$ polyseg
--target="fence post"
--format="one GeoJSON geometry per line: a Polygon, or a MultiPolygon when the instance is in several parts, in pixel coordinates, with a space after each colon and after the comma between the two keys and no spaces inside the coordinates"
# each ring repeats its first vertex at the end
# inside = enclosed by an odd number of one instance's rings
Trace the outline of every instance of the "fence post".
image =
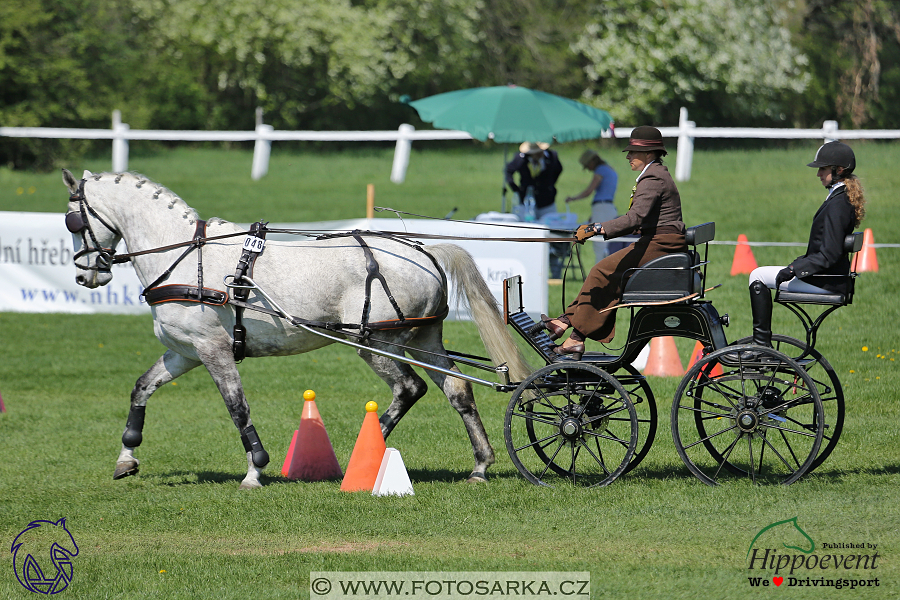
{"type": "Polygon", "coordinates": [[[679,118],[679,132],[677,144],[677,149],[675,175],[676,181],[689,181],[691,173],[694,139],[691,133],[695,126],[695,122],[687,120],[688,112],[685,107],[681,107],[679,118]]]}
{"type": "Polygon", "coordinates": [[[258,180],[267,174],[271,149],[271,139],[265,139],[265,135],[274,131],[273,126],[264,124],[257,124],[256,129],[257,136],[254,147],[254,151],[251,172],[251,179],[258,180]]]}
{"type": "Polygon", "coordinates": [[[128,167],[129,149],[129,145],[127,133],[130,128],[129,125],[121,122],[121,110],[115,109],[112,115],[112,128],[113,132],[112,147],[112,171],[116,173],[121,173],[127,171],[128,167]]]}
{"type": "Polygon", "coordinates": [[[834,142],[838,140],[838,132],[839,128],[837,120],[826,120],[823,124],[823,131],[824,143],[834,142]]]}
{"type": "Polygon", "coordinates": [[[404,182],[409,160],[411,149],[411,140],[408,136],[415,130],[413,126],[408,124],[401,124],[398,129],[398,137],[395,148],[395,153],[390,180],[395,183],[399,184],[404,182]]]}

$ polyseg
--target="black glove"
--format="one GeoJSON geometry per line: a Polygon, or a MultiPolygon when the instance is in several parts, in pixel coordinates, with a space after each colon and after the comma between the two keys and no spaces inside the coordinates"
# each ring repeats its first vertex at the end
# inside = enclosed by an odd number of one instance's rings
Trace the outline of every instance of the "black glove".
{"type": "Polygon", "coordinates": [[[789,266],[782,269],[777,275],[775,281],[775,290],[779,289],[782,283],[789,281],[795,277],[793,267],[789,266]]]}

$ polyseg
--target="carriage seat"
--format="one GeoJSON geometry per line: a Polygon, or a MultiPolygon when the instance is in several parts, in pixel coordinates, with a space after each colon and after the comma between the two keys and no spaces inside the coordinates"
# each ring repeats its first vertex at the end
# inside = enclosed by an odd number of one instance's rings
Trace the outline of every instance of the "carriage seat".
{"type": "MultiPolygon", "coordinates": [[[[848,280],[848,292],[843,294],[837,293],[831,293],[825,294],[792,292],[777,290],[773,301],[784,304],[788,303],[803,304],[831,305],[840,306],[851,304],[853,296],[857,274],[853,269],[853,265],[851,260],[851,267],[846,275],[820,275],[816,277],[829,277],[842,278],[848,280]]],[[[855,254],[861,250],[863,242],[863,232],[855,232],[845,236],[843,251],[848,254],[855,254]]]]}
{"type": "Polygon", "coordinates": [[[640,268],[626,270],[627,281],[623,295],[623,303],[636,303],[670,301],[679,299],[703,291],[703,274],[700,267],[706,263],[700,261],[700,256],[696,249],[699,244],[706,244],[715,238],[715,222],[711,222],[688,228],[685,233],[686,242],[689,247],[687,252],[667,254],[650,261],[640,268]]]}

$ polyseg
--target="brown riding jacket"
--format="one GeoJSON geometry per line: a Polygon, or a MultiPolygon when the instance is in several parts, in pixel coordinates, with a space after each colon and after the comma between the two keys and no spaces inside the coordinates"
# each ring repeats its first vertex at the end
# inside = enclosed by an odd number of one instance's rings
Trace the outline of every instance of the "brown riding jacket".
{"type": "Polygon", "coordinates": [[[666,166],[654,161],[647,168],[635,185],[630,207],[625,214],[609,221],[602,223],[606,239],[614,238],[633,233],[640,229],[642,234],[653,234],[658,227],[669,225],[676,227],[678,233],[684,233],[685,229],[682,216],[680,195],[666,166]]]}

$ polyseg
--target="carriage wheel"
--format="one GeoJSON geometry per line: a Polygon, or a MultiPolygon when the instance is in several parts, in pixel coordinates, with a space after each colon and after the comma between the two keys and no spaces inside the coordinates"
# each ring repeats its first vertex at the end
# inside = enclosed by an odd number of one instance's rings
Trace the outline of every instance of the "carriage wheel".
{"type": "Polygon", "coordinates": [[[715,485],[728,476],[749,477],[753,483],[772,482],[791,484],[811,469],[822,443],[824,428],[824,412],[816,384],[805,370],[784,354],[771,348],[744,346],[728,346],[701,359],[688,371],[678,388],[672,408],[671,425],[676,449],[689,470],[707,485],[715,485]],[[730,359],[745,350],[757,351],[760,358],[750,362],[730,359]]]}
{"type": "Polygon", "coordinates": [[[646,456],[654,441],[658,424],[658,414],[657,407],[653,393],[645,377],[632,365],[628,364],[624,366],[630,377],[617,377],[620,382],[628,393],[630,399],[636,410],[638,421],[638,437],[635,454],[623,473],[627,473],[637,467],[646,456]]]}
{"type": "MultiPolygon", "coordinates": [[[[824,432],[823,443],[810,471],[822,464],[833,451],[841,435],[845,414],[845,401],[841,383],[835,371],[827,360],[814,348],[807,349],[806,343],[793,337],[776,334],[772,337],[773,347],[794,360],[808,373],[815,383],[823,405],[824,415],[824,432]]],[[[737,345],[751,343],[752,336],[738,341],[737,345]]]]}
{"type": "Polygon", "coordinates": [[[555,363],[539,369],[522,382],[513,394],[506,413],[504,431],[507,449],[515,466],[526,479],[537,485],[552,485],[562,480],[587,487],[608,485],[626,470],[634,454],[638,436],[638,417],[627,392],[613,376],[591,364],[574,363],[555,363]]]}

